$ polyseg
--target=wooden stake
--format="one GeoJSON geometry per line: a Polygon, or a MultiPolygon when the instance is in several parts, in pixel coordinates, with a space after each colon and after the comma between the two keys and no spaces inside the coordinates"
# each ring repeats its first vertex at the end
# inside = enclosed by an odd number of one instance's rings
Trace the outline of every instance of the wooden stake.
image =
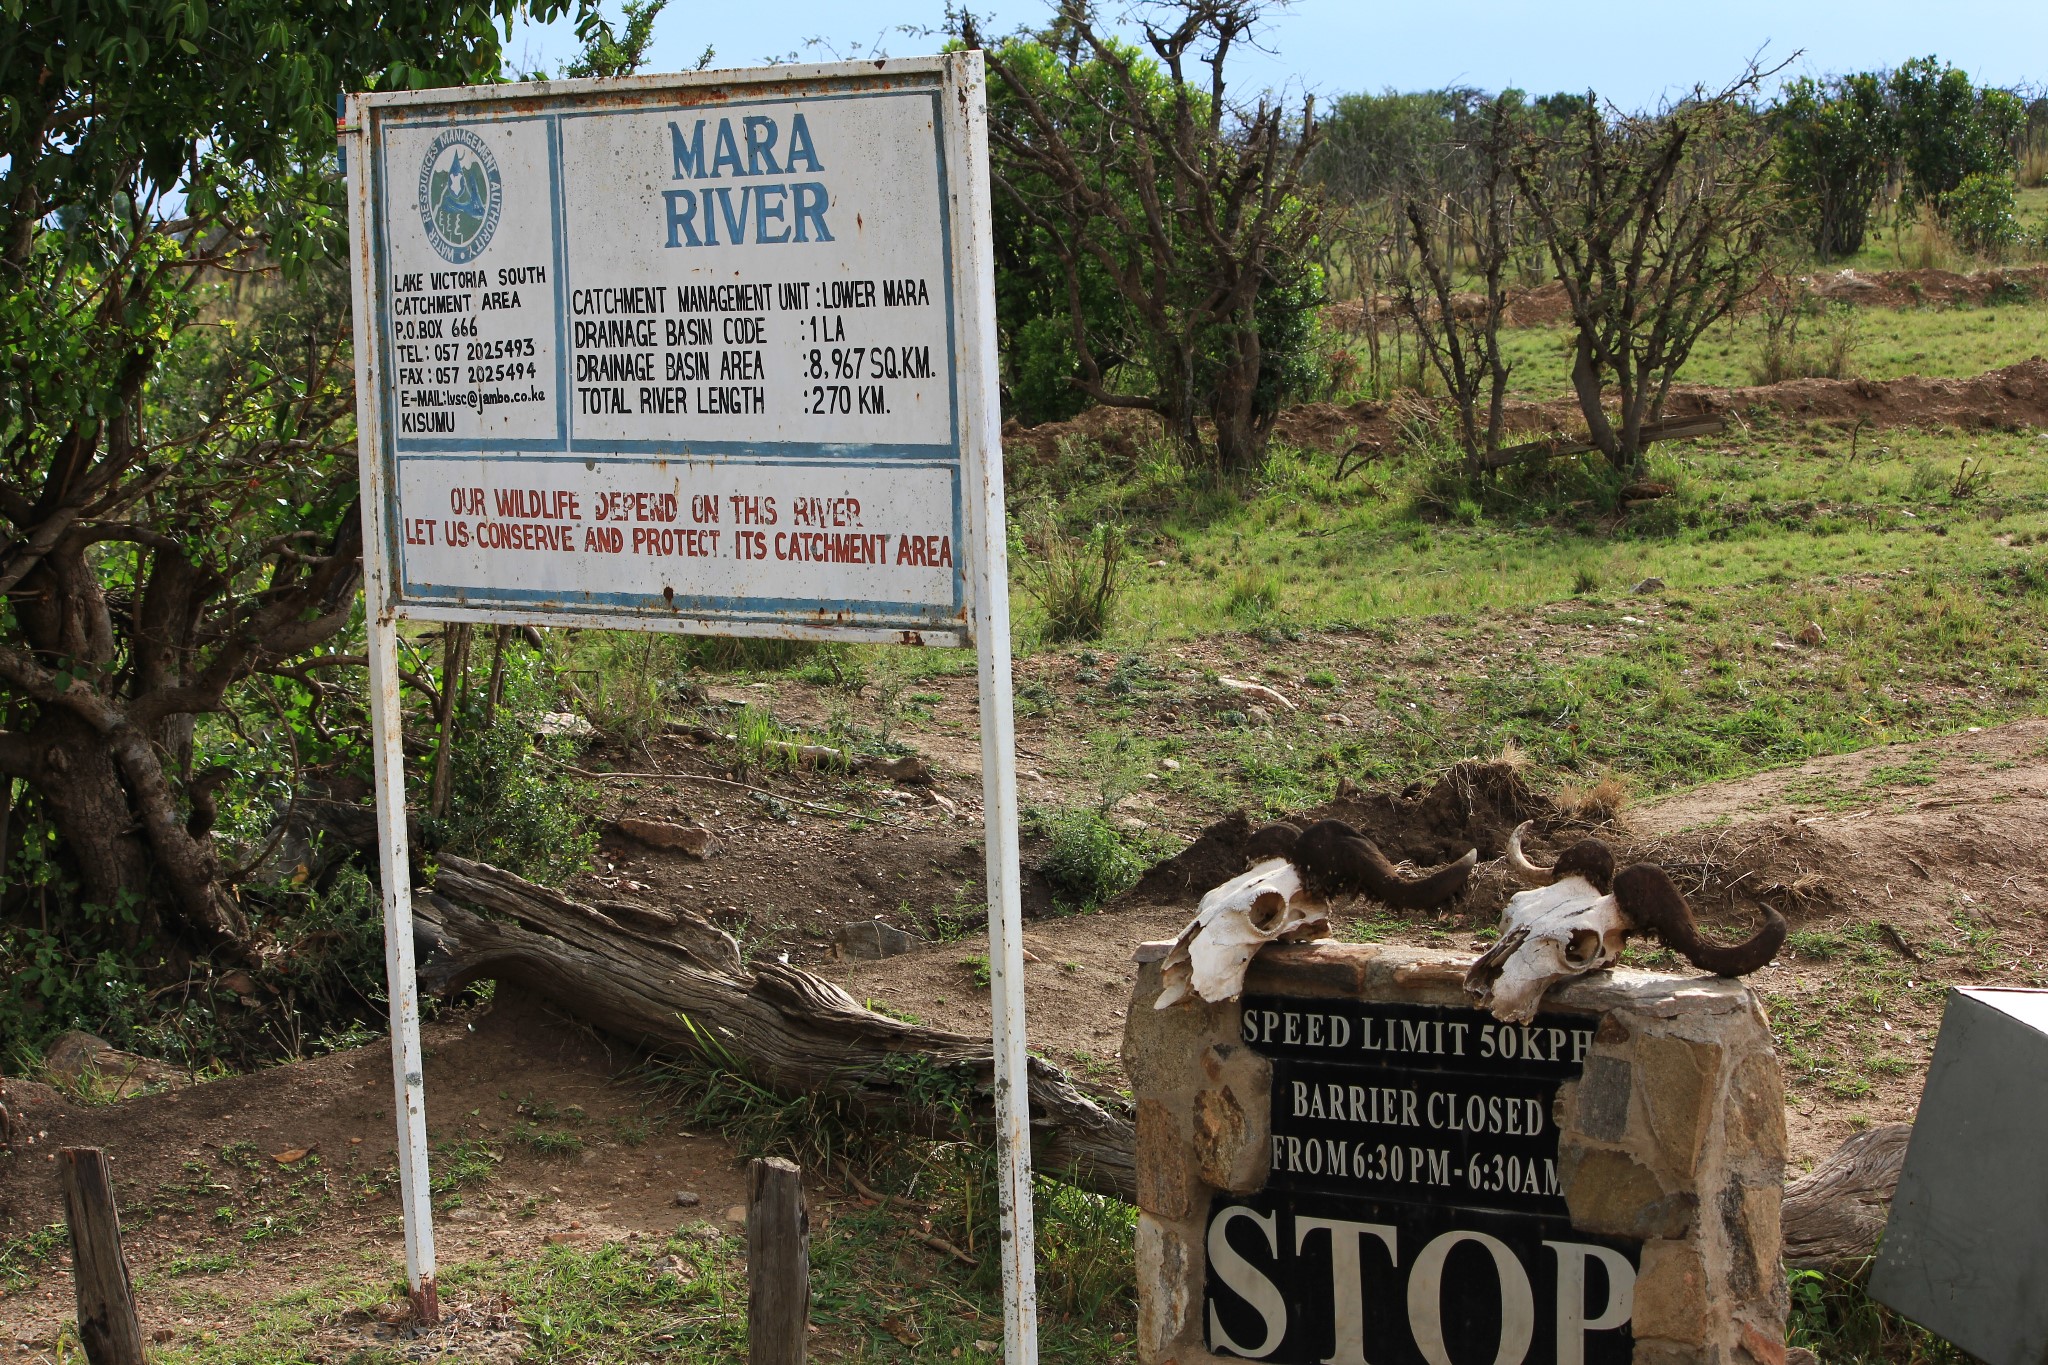
{"type": "Polygon", "coordinates": [[[98,1148],[64,1148],[59,1151],[59,1174],[72,1248],[79,1334],[90,1365],[146,1365],[143,1337],[121,1244],[117,1210],[107,1158],[98,1148]]]}
{"type": "Polygon", "coordinates": [[[778,1157],[753,1160],[748,1168],[748,1287],[749,1365],[803,1365],[807,1352],[809,1292],[808,1216],[799,1166],[778,1157]]]}

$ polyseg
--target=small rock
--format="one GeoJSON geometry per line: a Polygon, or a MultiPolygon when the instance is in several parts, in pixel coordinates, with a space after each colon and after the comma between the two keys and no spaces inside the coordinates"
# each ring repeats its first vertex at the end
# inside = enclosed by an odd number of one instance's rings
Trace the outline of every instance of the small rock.
{"type": "Polygon", "coordinates": [[[1159,718],[1162,723],[1169,724],[1177,723],[1178,718],[1177,713],[1170,711],[1165,711],[1161,713],[1159,718]]]}
{"type": "Polygon", "coordinates": [[[1795,637],[1799,644],[1810,647],[1817,647],[1826,643],[1826,637],[1824,632],[1817,622],[1809,621],[1795,637]]]}
{"type": "Polygon", "coordinates": [[[44,1068],[50,1080],[65,1090],[78,1090],[86,1085],[89,1077],[101,1095],[122,1099],[153,1087],[172,1087],[190,1084],[186,1074],[161,1062],[118,1050],[101,1038],[80,1030],[61,1034],[45,1053],[44,1068]]]}
{"type": "Polygon", "coordinates": [[[1169,772],[1175,772],[1180,770],[1182,764],[1177,760],[1168,758],[1161,760],[1161,767],[1169,772]]]}
{"type": "Polygon", "coordinates": [[[443,1216],[449,1222],[469,1224],[483,1222],[483,1216],[481,1212],[475,1209],[467,1207],[459,1207],[446,1212],[443,1216]]]}
{"type": "Polygon", "coordinates": [[[698,826],[687,826],[669,822],[648,820],[632,817],[621,817],[613,822],[614,830],[647,846],[684,853],[689,858],[700,859],[707,857],[712,847],[712,831],[698,826]]]}
{"type": "Polygon", "coordinates": [[[1273,717],[1271,712],[1264,707],[1254,704],[1246,707],[1245,715],[1249,723],[1260,726],[1271,726],[1273,717]]]}
{"type": "Polygon", "coordinates": [[[746,1221],[747,1211],[745,1206],[736,1204],[725,1209],[722,1216],[725,1221],[744,1225],[746,1221]]]}
{"type": "Polygon", "coordinates": [[[923,942],[916,936],[878,920],[853,921],[840,926],[833,939],[841,958],[868,961],[879,960],[911,952],[923,942]]]}
{"type": "Polygon", "coordinates": [[[1325,723],[1336,728],[1351,728],[1355,722],[1346,714],[1332,711],[1324,716],[1325,723]]]}
{"type": "Polygon", "coordinates": [[[922,756],[912,754],[890,759],[874,758],[863,759],[856,766],[857,771],[882,777],[894,782],[911,783],[922,783],[932,780],[929,768],[922,756]]]}
{"type": "Polygon", "coordinates": [[[1631,595],[1645,595],[1657,593],[1663,591],[1666,586],[1665,581],[1660,578],[1652,576],[1639,581],[1630,589],[1631,595]]]}
{"type": "Polygon", "coordinates": [[[1771,648],[1777,651],[1784,652],[1795,652],[1794,646],[1782,641],[1774,641],[1771,642],[1771,648]]]}
{"type": "Polygon", "coordinates": [[[1149,828],[1148,822],[1134,816],[1124,816],[1120,822],[1123,827],[1134,832],[1141,832],[1149,828]]]}
{"type": "Polygon", "coordinates": [[[537,734],[547,736],[567,736],[579,738],[593,737],[596,732],[594,726],[582,715],[572,712],[556,712],[542,715],[535,721],[534,728],[537,734]]]}
{"type": "Polygon", "coordinates": [[[696,1192],[684,1190],[674,1192],[673,1203],[679,1207],[697,1207],[701,1202],[701,1196],[696,1192]]]}

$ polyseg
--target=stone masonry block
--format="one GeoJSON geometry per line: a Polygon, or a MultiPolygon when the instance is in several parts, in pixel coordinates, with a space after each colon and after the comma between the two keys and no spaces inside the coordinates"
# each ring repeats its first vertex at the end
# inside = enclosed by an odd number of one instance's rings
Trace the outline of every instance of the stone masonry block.
{"type": "Polygon", "coordinates": [[[1588,1138],[1606,1142],[1621,1142],[1627,1131],[1634,1076],[1629,1059],[1595,1052],[1587,1058],[1583,1076],[1578,1084],[1574,1127],[1588,1138]]]}
{"type": "Polygon", "coordinates": [[[1691,1184],[1698,1174],[1701,1153],[1716,1104],[1726,1052],[1722,1046],[1644,1032],[1637,1035],[1631,1049],[1635,1066],[1634,1089],[1642,1110],[1646,1142],[1631,1143],[1670,1184],[1691,1184]]]}
{"type": "Polygon", "coordinates": [[[1186,1339],[1200,1340],[1200,1325],[1192,1319],[1200,1301],[1203,1256],[1199,1250],[1200,1224],[1168,1221],[1140,1212],[1135,1241],[1135,1267],[1138,1280],[1153,1291],[1140,1296],[1138,1327],[1140,1359],[1163,1360],[1186,1339]]]}
{"type": "Polygon", "coordinates": [[[1196,1186],[1198,1179],[1189,1138],[1174,1110],[1158,1098],[1145,1097],[1137,1104],[1136,1145],[1138,1178],[1137,1203],[1140,1210],[1170,1221],[1189,1217],[1197,1202],[1196,1186]]]}
{"type": "Polygon", "coordinates": [[[1193,1122],[1198,1177],[1213,1189],[1247,1194],[1264,1186],[1271,1163],[1270,1118],[1271,1063],[1241,1044],[1226,1043],[1209,1047],[1202,1056],[1202,1069],[1211,1084],[1195,1094],[1193,1122]]]}
{"type": "Polygon", "coordinates": [[[1773,1169],[1781,1169],[1787,1157],[1787,1144],[1782,1073],[1775,1054],[1762,1050],[1740,1060],[1724,1097],[1726,1142],[1731,1161],[1757,1174],[1767,1174],[1773,1169]]]}
{"type": "Polygon", "coordinates": [[[1691,1243],[1673,1240],[1646,1241],[1635,1289],[1633,1327],[1639,1346],[1636,1359],[1641,1360],[1640,1345],[1647,1340],[1659,1340],[1683,1346],[1707,1346],[1717,1327],[1710,1312],[1707,1275],[1700,1250],[1691,1243]]]}
{"type": "Polygon", "coordinates": [[[1719,1202],[1729,1255],[1729,1286],[1736,1297],[1768,1310],[1787,1294],[1778,1260],[1782,1241],[1780,1218],[1783,1186],[1731,1184],[1722,1190],[1719,1202]]]}
{"type": "Polygon", "coordinates": [[[1559,1170],[1565,1198],[1574,1227],[1604,1235],[1633,1238],[1668,1238],[1685,1236],[1693,1224],[1697,1198],[1691,1191],[1667,1191],[1650,1171],[1622,1150],[1576,1144],[1568,1141],[1561,1147],[1559,1170]]]}

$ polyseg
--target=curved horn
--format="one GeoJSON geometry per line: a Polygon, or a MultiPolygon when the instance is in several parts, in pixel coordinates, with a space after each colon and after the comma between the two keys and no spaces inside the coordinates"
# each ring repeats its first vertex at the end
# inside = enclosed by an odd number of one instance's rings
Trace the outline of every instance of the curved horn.
{"type": "Polygon", "coordinates": [[[1247,865],[1275,857],[1292,857],[1301,835],[1301,829],[1292,823],[1281,821],[1258,829],[1247,838],[1243,846],[1243,854],[1247,865]]]}
{"type": "Polygon", "coordinates": [[[1462,858],[1411,879],[1403,876],[1376,846],[1343,821],[1327,820],[1315,823],[1302,832],[1291,857],[1307,885],[1321,894],[1362,893],[1398,909],[1434,908],[1450,901],[1464,890],[1477,859],[1477,849],[1468,851],[1462,858]]]}
{"type": "Polygon", "coordinates": [[[1655,865],[1638,863],[1625,868],[1615,877],[1613,891],[1617,904],[1637,932],[1647,932],[1703,970],[1730,977],[1751,973],[1770,963],[1787,936],[1787,923],[1777,910],[1764,906],[1765,925],[1750,939],[1734,947],[1716,944],[1701,938],[1689,904],[1665,871],[1655,865]]]}
{"type": "Polygon", "coordinates": [[[1531,862],[1524,853],[1521,842],[1524,834],[1533,827],[1533,821],[1523,821],[1510,835],[1505,855],[1505,859],[1511,872],[1525,882],[1533,886],[1549,886],[1557,880],[1555,868],[1543,868],[1531,862]]]}

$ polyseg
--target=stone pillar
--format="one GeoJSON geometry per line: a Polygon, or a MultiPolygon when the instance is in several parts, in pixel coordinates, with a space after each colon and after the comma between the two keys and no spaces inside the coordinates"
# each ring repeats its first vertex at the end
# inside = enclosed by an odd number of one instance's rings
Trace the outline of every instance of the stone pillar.
{"type": "Polygon", "coordinates": [[[1465,958],[1423,949],[1316,943],[1268,947],[1254,962],[1240,1003],[1155,1008],[1165,944],[1144,945],[1123,1050],[1137,1103],[1139,1358],[1148,1365],[1194,1365],[1249,1356],[1276,1362],[1460,1365],[1505,1359],[1692,1365],[1784,1365],[1787,1300],[1780,1260],[1779,1203],[1785,1155],[1782,1082],[1763,1010],[1739,981],[1621,970],[1555,987],[1531,1030],[1496,1024],[1461,991],[1465,958]],[[1211,1238],[1224,1252],[1211,1312],[1211,1238]],[[1281,1074],[1285,1123],[1275,1115],[1275,1073],[1281,1074]]]}

